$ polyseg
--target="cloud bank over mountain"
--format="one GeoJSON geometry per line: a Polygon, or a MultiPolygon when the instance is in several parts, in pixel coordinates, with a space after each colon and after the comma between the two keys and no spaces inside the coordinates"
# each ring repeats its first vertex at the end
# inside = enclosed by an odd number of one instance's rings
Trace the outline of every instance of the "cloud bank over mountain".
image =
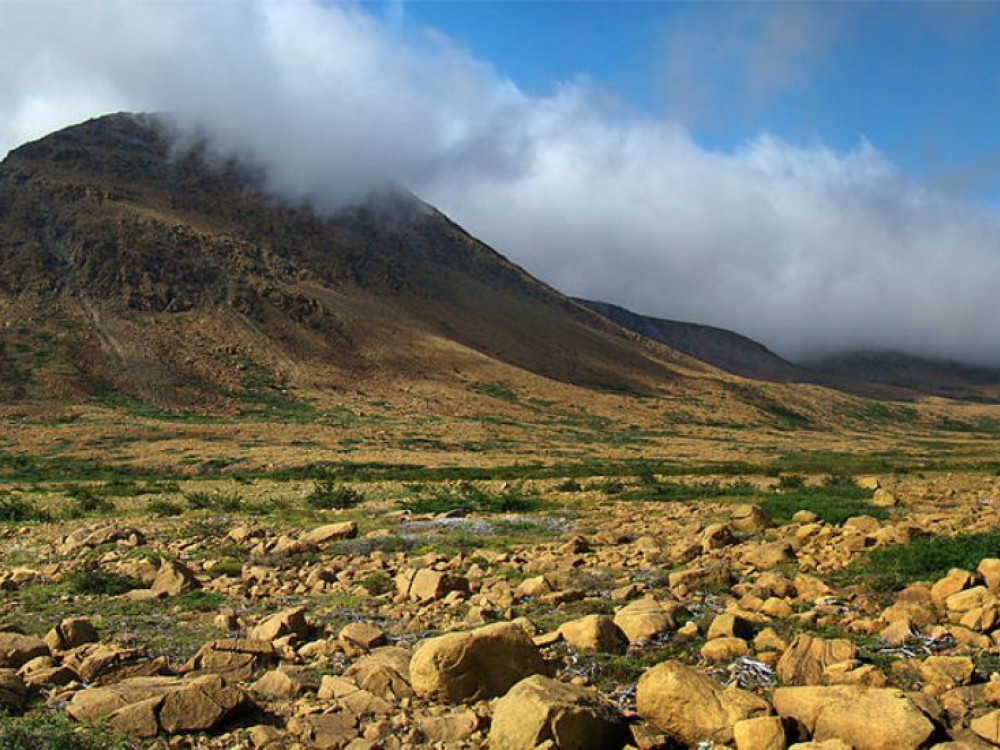
{"type": "MultiPolygon", "coordinates": [[[[546,95],[531,95],[448,39],[430,29],[415,30],[375,17],[360,6],[307,1],[215,3],[128,2],[52,3],[43,1],[4,3],[0,60],[0,153],[74,121],[116,110],[171,112],[184,122],[201,124],[221,151],[245,153],[266,167],[274,191],[335,207],[390,179],[402,182],[508,256],[567,293],[615,302],[644,313],[734,328],[793,358],[860,348],[891,348],[976,362],[1000,363],[1000,218],[995,211],[920,185],[896,168],[875,146],[862,140],[848,151],[790,143],[765,133],[729,151],[700,145],[683,122],[628,111],[587,80],[567,81],[546,95]]],[[[780,85],[784,75],[768,60],[759,76],[767,85],[780,85]]],[[[790,37],[793,51],[804,44],[796,33],[790,37]]]]}

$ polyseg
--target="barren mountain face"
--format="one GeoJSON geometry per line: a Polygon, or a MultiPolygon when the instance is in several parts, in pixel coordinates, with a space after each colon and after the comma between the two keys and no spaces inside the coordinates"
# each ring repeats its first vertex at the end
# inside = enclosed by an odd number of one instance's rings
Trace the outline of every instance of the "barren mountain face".
{"type": "Polygon", "coordinates": [[[0,167],[0,301],[6,317],[2,377],[7,394],[76,397],[111,390],[169,403],[223,402],[246,385],[248,370],[276,384],[328,383],[365,373],[408,378],[429,368],[440,372],[440,340],[552,378],[598,387],[645,389],[673,376],[668,349],[652,354],[631,345],[622,332],[538,282],[409,193],[393,185],[334,215],[322,215],[306,205],[284,204],[269,196],[264,175],[239,160],[210,153],[201,141],[173,133],[166,119],[120,114],[90,121],[19,148],[0,167]]]}

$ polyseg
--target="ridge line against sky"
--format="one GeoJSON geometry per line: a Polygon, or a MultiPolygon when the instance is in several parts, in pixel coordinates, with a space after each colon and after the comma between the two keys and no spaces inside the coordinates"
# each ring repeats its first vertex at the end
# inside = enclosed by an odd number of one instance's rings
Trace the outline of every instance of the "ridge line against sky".
{"type": "Polygon", "coordinates": [[[975,362],[1000,363],[1000,313],[994,303],[1000,277],[1000,221],[997,214],[1000,65],[991,40],[1000,30],[1000,5],[663,5],[651,3],[360,4],[302,0],[232,3],[8,1],[0,5],[0,29],[8,29],[0,53],[0,152],[70,123],[113,110],[167,111],[208,128],[219,150],[246,153],[267,167],[274,190],[334,207],[387,179],[398,179],[508,256],[566,293],[613,302],[649,314],[734,328],[794,359],[856,348],[890,348],[975,362]]]}

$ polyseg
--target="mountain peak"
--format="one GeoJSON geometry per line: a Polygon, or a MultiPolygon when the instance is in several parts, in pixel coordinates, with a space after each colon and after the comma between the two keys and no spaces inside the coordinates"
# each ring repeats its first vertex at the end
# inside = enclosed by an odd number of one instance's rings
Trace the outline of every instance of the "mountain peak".
{"type": "MultiPolygon", "coordinates": [[[[7,351],[39,351],[50,369],[62,372],[61,389],[80,395],[112,389],[168,402],[228,399],[239,387],[247,361],[300,383],[344,383],[362,372],[407,378],[441,370],[439,342],[450,341],[447,359],[475,357],[565,381],[603,388],[644,390],[674,378],[675,355],[665,349],[652,353],[633,346],[621,330],[587,312],[502,257],[401,186],[389,184],[350,207],[328,215],[265,193],[263,174],[241,159],[220,155],[203,139],[182,135],[162,116],[118,113],[73,126],[15,150],[0,166],[0,308],[14,320],[44,320],[43,331],[24,325],[7,351]]],[[[56,391],[37,378],[20,389],[40,395],[56,391]]],[[[22,371],[28,364],[15,356],[6,369],[22,371]]]]}

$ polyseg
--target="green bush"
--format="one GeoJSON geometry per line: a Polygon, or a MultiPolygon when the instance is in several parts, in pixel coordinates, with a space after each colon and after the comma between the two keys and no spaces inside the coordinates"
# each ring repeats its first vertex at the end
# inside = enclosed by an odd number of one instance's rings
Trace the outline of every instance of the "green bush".
{"type": "Polygon", "coordinates": [[[363,502],[365,498],[363,494],[330,478],[314,482],[313,489],[306,498],[306,504],[309,508],[321,510],[345,510],[355,507],[363,502]]]}
{"type": "Polygon", "coordinates": [[[841,575],[845,583],[864,583],[877,590],[886,590],[902,588],[915,581],[932,581],[943,577],[954,567],[974,572],[983,558],[1000,557],[1000,532],[963,533],[955,536],[935,536],[918,539],[908,544],[872,549],[861,560],[850,567],[841,575]]]}
{"type": "Polygon", "coordinates": [[[70,594],[115,596],[133,589],[142,588],[143,584],[139,581],[130,577],[109,571],[99,567],[96,563],[90,562],[79,565],[65,574],[62,581],[70,594]]]}
{"type": "Polygon", "coordinates": [[[113,501],[83,489],[78,488],[76,492],[72,493],[73,501],[63,512],[67,518],[74,519],[94,515],[105,515],[113,513],[118,509],[113,501]]]}
{"type": "Polygon", "coordinates": [[[198,589],[183,593],[174,600],[174,604],[183,610],[190,611],[206,612],[217,611],[226,605],[230,601],[223,594],[198,589]]]}
{"type": "Polygon", "coordinates": [[[30,501],[15,497],[0,498],[0,522],[7,523],[19,523],[42,522],[51,520],[51,515],[30,501]]]}
{"type": "Polygon", "coordinates": [[[239,511],[243,505],[243,497],[237,492],[225,493],[221,492],[211,493],[203,491],[196,491],[185,494],[185,499],[190,507],[194,510],[210,510],[227,513],[239,511]]]}
{"type": "Polygon", "coordinates": [[[805,479],[803,476],[795,474],[780,475],[778,486],[781,489],[799,489],[805,486],[805,479]]]}
{"type": "Polygon", "coordinates": [[[150,501],[147,507],[149,511],[158,516],[163,517],[172,517],[181,515],[184,509],[177,503],[164,499],[159,498],[150,501]]]}
{"type": "Polygon", "coordinates": [[[469,483],[462,483],[456,488],[437,490],[431,498],[417,497],[407,503],[408,509],[417,514],[440,514],[458,510],[480,513],[506,513],[529,512],[539,509],[542,505],[536,494],[525,492],[521,486],[508,487],[499,491],[490,491],[469,483]]]}
{"type": "Polygon", "coordinates": [[[378,571],[369,574],[359,581],[359,585],[365,589],[371,596],[378,596],[393,590],[395,586],[392,578],[388,574],[378,571]]]}

